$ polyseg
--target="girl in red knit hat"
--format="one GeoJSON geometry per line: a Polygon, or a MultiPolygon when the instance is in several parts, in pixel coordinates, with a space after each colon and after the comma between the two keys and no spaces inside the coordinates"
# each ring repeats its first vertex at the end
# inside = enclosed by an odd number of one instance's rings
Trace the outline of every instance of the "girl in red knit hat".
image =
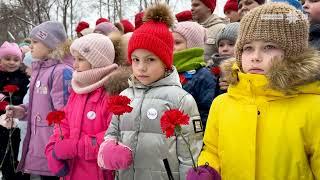
{"type": "Polygon", "coordinates": [[[188,139],[192,153],[193,159],[197,159],[202,146],[202,139],[203,131],[197,106],[195,101],[191,95],[181,88],[177,71],[173,64],[173,49],[174,41],[172,33],[167,26],[172,26],[173,20],[170,10],[167,5],[158,4],[146,10],[144,17],[145,23],[133,32],[132,36],[129,41],[128,50],[128,58],[132,66],[133,74],[129,79],[129,87],[120,93],[131,99],[132,112],[124,114],[119,117],[114,115],[110,125],[105,136],[105,141],[100,147],[98,161],[100,166],[107,169],[118,170],[120,179],[143,180],[164,180],[169,178],[166,172],[171,172],[173,179],[185,179],[186,170],[192,167],[192,160],[186,144],[182,138],[188,139]],[[176,135],[167,139],[160,127],[160,120],[164,112],[171,109],[179,109],[189,116],[188,120],[189,124],[182,126],[182,135],[176,135]],[[126,150],[130,150],[122,154],[115,152],[122,152],[126,150]],[[171,170],[169,171],[165,164],[169,165],[171,170]],[[121,142],[116,142],[117,138],[121,142]]]}

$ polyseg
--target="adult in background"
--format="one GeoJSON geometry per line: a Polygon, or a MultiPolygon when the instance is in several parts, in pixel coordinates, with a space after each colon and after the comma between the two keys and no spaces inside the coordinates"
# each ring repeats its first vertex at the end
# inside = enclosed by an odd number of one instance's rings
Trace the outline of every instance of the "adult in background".
{"type": "Polygon", "coordinates": [[[223,18],[219,17],[213,13],[214,10],[216,5],[216,1],[214,0],[192,0],[191,9],[193,20],[197,22],[205,28],[207,29],[207,40],[205,44],[205,55],[204,57],[207,64],[212,64],[211,57],[214,53],[217,53],[217,47],[215,43],[216,41],[216,36],[221,29],[227,24],[227,21],[223,18]]]}

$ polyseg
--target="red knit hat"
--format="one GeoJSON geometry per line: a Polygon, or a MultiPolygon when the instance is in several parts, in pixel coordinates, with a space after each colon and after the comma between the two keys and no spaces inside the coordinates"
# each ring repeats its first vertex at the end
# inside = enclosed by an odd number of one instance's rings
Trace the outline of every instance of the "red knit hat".
{"type": "Polygon", "coordinates": [[[224,8],[224,13],[229,10],[236,11],[238,11],[238,4],[237,0],[228,0],[225,5],[224,8]]]}
{"type": "Polygon", "coordinates": [[[122,25],[124,29],[124,34],[129,32],[133,32],[135,29],[133,25],[129,20],[125,19],[121,20],[120,22],[122,25]]]}
{"type": "Polygon", "coordinates": [[[128,58],[130,63],[132,62],[131,55],[136,49],[145,49],[153,53],[161,59],[168,69],[172,69],[173,57],[173,53],[174,39],[172,33],[169,29],[172,25],[174,20],[173,19],[172,14],[168,5],[164,4],[158,4],[148,8],[145,13],[142,21],[146,22],[133,32],[132,36],[129,41],[128,46],[128,58]]]}
{"type": "Polygon", "coordinates": [[[187,21],[191,21],[192,19],[192,14],[190,10],[186,10],[181,12],[176,14],[175,16],[178,22],[187,21]]]}
{"type": "Polygon", "coordinates": [[[89,24],[88,23],[84,21],[80,21],[77,26],[76,28],[76,32],[79,33],[84,29],[89,28],[89,24]]]}
{"type": "Polygon", "coordinates": [[[109,22],[109,20],[105,18],[100,17],[102,18],[97,19],[96,24],[97,25],[103,22],[109,22]]]}
{"type": "Polygon", "coordinates": [[[201,0],[202,3],[206,5],[210,10],[211,8],[212,13],[214,11],[216,4],[216,0],[201,0]]]}
{"type": "Polygon", "coordinates": [[[143,23],[143,19],[142,21],[144,13],[144,12],[140,12],[136,14],[135,17],[135,29],[139,28],[143,23]]]}

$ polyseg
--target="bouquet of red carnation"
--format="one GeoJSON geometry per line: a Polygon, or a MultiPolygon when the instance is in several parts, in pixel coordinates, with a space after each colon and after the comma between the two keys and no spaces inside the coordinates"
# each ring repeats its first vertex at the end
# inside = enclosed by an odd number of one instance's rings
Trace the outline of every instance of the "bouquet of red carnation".
{"type": "Polygon", "coordinates": [[[51,126],[53,124],[58,124],[59,129],[60,131],[60,139],[63,140],[62,130],[60,125],[61,121],[65,118],[65,112],[63,111],[53,111],[49,113],[48,114],[46,118],[48,122],[48,125],[51,126]]]}

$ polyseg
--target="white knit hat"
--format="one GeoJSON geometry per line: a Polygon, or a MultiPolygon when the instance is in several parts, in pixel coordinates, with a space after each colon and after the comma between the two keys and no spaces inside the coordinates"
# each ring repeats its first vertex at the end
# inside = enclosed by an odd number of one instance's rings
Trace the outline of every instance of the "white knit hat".
{"type": "Polygon", "coordinates": [[[86,35],[79,38],[75,40],[72,44],[70,48],[71,55],[75,55],[75,51],[79,52],[92,66],[94,68],[104,67],[110,65],[114,62],[115,55],[115,51],[114,46],[111,40],[107,36],[100,34],[95,33],[91,33],[91,34],[86,35]]]}

